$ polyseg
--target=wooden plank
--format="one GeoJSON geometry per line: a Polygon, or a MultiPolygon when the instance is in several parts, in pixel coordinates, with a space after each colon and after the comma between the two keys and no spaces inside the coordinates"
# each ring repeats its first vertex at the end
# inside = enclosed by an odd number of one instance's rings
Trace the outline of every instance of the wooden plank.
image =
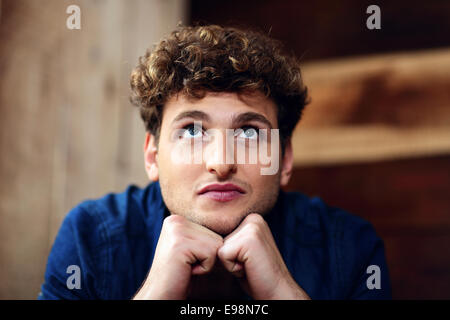
{"type": "MultiPolygon", "coordinates": [[[[50,71],[51,62],[49,58],[52,40],[57,34],[56,19],[52,10],[42,11],[38,3],[31,1],[2,1],[3,18],[0,27],[0,37],[2,45],[0,52],[1,87],[0,96],[1,119],[0,134],[1,139],[0,148],[0,177],[0,298],[36,298],[42,281],[48,245],[49,215],[52,208],[52,167],[54,138],[58,133],[55,125],[58,106],[51,104],[50,94],[52,90],[50,71]]],[[[57,1],[53,1],[53,8],[57,9],[57,1]]]]}
{"type": "Polygon", "coordinates": [[[448,88],[450,81],[450,49],[419,52],[383,55],[327,61],[305,64],[303,68],[305,82],[309,89],[312,102],[306,107],[304,115],[296,129],[293,136],[295,164],[299,166],[318,164],[353,162],[362,162],[450,153],[450,92],[448,88]]]}
{"type": "Polygon", "coordinates": [[[83,199],[99,197],[109,191],[114,183],[114,173],[119,121],[119,107],[117,84],[120,77],[121,21],[121,2],[99,2],[85,1],[79,4],[82,11],[82,23],[81,30],[67,30],[60,60],[61,67],[65,70],[62,82],[63,89],[66,94],[63,107],[67,108],[70,118],[65,128],[68,144],[60,152],[67,152],[65,168],[65,196],[64,210],[56,213],[52,217],[50,240],[54,238],[62,219],[69,210],[83,199]]]}
{"type": "Polygon", "coordinates": [[[0,26],[0,68],[2,76],[0,80],[0,151],[3,155],[0,159],[0,281],[0,298],[17,299],[36,299],[43,279],[48,254],[62,220],[69,210],[80,201],[100,196],[112,191],[122,191],[129,182],[146,182],[142,155],[143,127],[137,111],[128,103],[130,71],[149,44],[156,41],[179,21],[185,8],[181,0],[163,1],[100,1],[80,0],[75,3],[81,7],[81,30],[67,30],[66,25],[66,9],[73,1],[48,0],[43,11],[42,3],[32,0],[2,1],[2,20],[0,26]],[[130,22],[137,17],[137,23],[130,22]]]}
{"type": "Polygon", "coordinates": [[[450,154],[450,128],[428,128],[402,129],[394,127],[376,125],[368,126],[348,126],[324,128],[302,128],[301,124],[293,137],[294,153],[294,162],[296,166],[306,166],[368,162],[392,159],[400,159],[433,155],[450,154]]]}
{"type": "Polygon", "coordinates": [[[150,48],[162,38],[174,29],[179,22],[186,23],[186,8],[187,4],[184,0],[151,2],[144,0],[129,2],[123,9],[123,24],[127,27],[123,29],[122,52],[120,64],[121,74],[119,85],[120,94],[120,131],[118,139],[118,151],[117,156],[115,190],[121,190],[131,183],[142,186],[149,182],[144,168],[143,151],[143,146],[145,135],[144,125],[137,108],[130,105],[129,100],[130,89],[129,80],[132,70],[137,65],[139,56],[143,56],[148,48],[150,48]]]}
{"type": "Polygon", "coordinates": [[[342,125],[359,125],[380,124],[410,128],[414,126],[448,126],[450,119],[450,94],[448,88],[450,81],[450,48],[443,48],[438,50],[430,50],[355,57],[342,59],[328,60],[306,63],[302,65],[304,80],[310,91],[312,102],[307,108],[301,123],[302,127],[318,127],[342,125]]]}

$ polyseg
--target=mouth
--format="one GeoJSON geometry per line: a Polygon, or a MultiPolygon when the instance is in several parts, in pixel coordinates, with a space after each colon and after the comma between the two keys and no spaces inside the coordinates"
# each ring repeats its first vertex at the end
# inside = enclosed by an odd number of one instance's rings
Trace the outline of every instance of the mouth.
{"type": "Polygon", "coordinates": [[[208,198],[220,202],[225,202],[234,200],[240,197],[246,193],[243,189],[236,185],[230,183],[226,184],[211,184],[204,187],[198,191],[198,195],[202,197],[208,198]]]}

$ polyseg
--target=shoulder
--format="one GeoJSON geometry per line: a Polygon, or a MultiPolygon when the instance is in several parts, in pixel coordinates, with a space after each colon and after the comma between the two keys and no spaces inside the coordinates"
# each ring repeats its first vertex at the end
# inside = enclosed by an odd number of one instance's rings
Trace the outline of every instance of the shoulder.
{"type": "Polygon", "coordinates": [[[323,260],[330,264],[330,274],[335,281],[335,285],[339,288],[340,296],[346,298],[390,298],[390,282],[385,257],[383,241],[370,222],[343,209],[328,205],[319,197],[309,197],[300,193],[284,193],[284,204],[288,219],[292,220],[286,228],[291,228],[291,233],[302,234],[297,236],[297,245],[301,247],[307,245],[314,245],[322,250],[323,254],[327,257],[323,260]],[[383,290],[368,291],[366,284],[368,267],[374,265],[381,269],[381,279],[383,290]]]}
{"type": "Polygon", "coordinates": [[[295,220],[295,225],[302,225],[321,233],[324,237],[328,237],[345,245],[351,239],[356,240],[375,241],[379,238],[370,222],[362,218],[343,209],[331,206],[327,204],[319,197],[309,197],[301,193],[295,192],[287,192],[283,194],[284,200],[284,207],[289,219],[295,220]]]}
{"type": "Polygon", "coordinates": [[[133,185],[128,186],[125,191],[118,193],[109,193],[97,199],[88,199],[80,203],[71,210],[65,218],[65,222],[73,226],[76,230],[81,231],[89,236],[98,238],[99,242],[108,240],[106,238],[122,232],[125,226],[132,232],[139,232],[142,226],[142,222],[152,215],[148,213],[161,208],[162,200],[158,183],[152,183],[143,188],[133,185]]]}
{"type": "Polygon", "coordinates": [[[101,198],[85,200],[73,208],[65,217],[54,241],[48,259],[44,283],[42,287],[43,299],[93,299],[109,297],[108,284],[113,266],[111,262],[119,247],[128,244],[128,240],[137,234],[142,234],[145,230],[145,224],[158,215],[149,213],[159,209],[161,197],[158,184],[151,184],[144,188],[140,188],[133,185],[126,188],[124,192],[107,194],[101,198]],[[68,290],[66,286],[67,276],[66,269],[71,266],[77,266],[81,271],[81,290],[68,290]]]}

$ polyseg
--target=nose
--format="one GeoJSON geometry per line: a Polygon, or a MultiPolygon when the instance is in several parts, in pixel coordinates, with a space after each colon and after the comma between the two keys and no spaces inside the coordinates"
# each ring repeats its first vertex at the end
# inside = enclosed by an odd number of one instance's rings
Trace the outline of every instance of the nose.
{"type": "Polygon", "coordinates": [[[207,163],[207,170],[211,173],[216,175],[220,179],[225,179],[236,172],[236,168],[235,164],[224,164],[210,163],[212,164],[207,163]]]}
{"type": "Polygon", "coordinates": [[[213,138],[206,147],[204,158],[206,169],[211,173],[216,175],[220,179],[225,179],[232,174],[236,173],[237,169],[234,148],[234,138],[231,132],[225,132],[225,130],[217,130],[213,136],[213,138]],[[225,135],[229,135],[228,139],[225,135]]]}

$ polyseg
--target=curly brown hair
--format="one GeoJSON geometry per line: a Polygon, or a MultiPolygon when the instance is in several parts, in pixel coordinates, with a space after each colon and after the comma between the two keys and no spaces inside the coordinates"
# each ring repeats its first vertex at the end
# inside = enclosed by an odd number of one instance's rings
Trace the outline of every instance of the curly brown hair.
{"type": "Polygon", "coordinates": [[[158,141],[162,117],[163,106],[172,95],[181,93],[190,98],[201,99],[208,92],[231,92],[242,93],[256,91],[260,91],[277,104],[278,123],[282,145],[291,135],[308,101],[307,89],[303,84],[299,64],[293,55],[284,54],[281,50],[281,43],[259,32],[215,25],[180,27],[163,40],[152,50],[147,50],[145,56],[139,58],[139,63],[132,73],[130,83],[132,91],[131,102],[140,108],[140,113],[147,131],[154,135],[158,141]]]}

